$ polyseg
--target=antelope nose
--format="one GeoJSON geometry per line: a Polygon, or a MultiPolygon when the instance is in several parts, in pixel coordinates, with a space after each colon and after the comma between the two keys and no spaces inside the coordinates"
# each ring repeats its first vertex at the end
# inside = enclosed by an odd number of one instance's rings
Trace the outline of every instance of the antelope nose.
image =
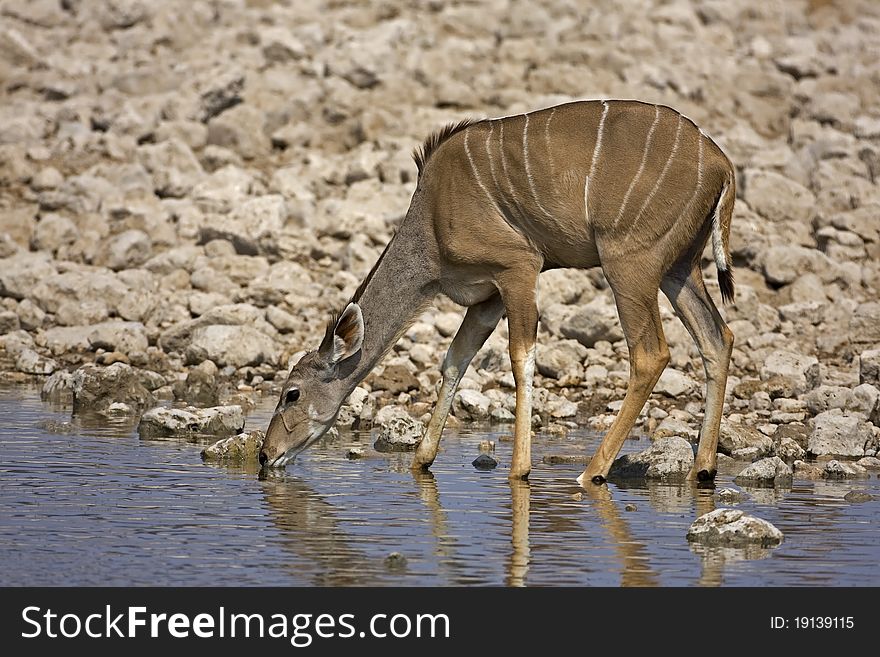
{"type": "Polygon", "coordinates": [[[259,454],[259,461],[261,465],[262,466],[263,466],[268,462],[269,458],[267,454],[264,450],[261,450],[259,454]]]}

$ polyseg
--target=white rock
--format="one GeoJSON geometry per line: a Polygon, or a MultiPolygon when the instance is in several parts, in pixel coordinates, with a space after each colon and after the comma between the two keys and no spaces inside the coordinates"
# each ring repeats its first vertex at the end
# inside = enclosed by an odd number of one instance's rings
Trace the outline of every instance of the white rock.
{"type": "Polygon", "coordinates": [[[196,328],[193,332],[187,350],[187,357],[192,362],[200,362],[206,359],[212,360],[220,367],[231,365],[237,368],[264,363],[277,363],[279,350],[271,337],[250,326],[214,324],[196,328]]]}
{"type": "Polygon", "coordinates": [[[686,439],[673,436],[657,439],[648,449],[637,454],[625,455],[615,460],[609,474],[609,478],[617,478],[621,479],[638,478],[655,479],[665,481],[683,481],[695,463],[692,446],[686,439]]]}
{"type": "Polygon", "coordinates": [[[770,523],[762,519],[748,515],[740,510],[721,508],[698,517],[690,527],[687,534],[687,540],[713,546],[722,546],[737,547],[754,544],[765,546],[775,546],[783,541],[783,533],[770,523]]]}
{"type": "Polygon", "coordinates": [[[762,459],[747,466],[735,477],[735,481],[739,484],[772,484],[783,485],[792,481],[792,469],[783,461],[775,456],[762,459]]]}
{"type": "Polygon", "coordinates": [[[791,397],[804,393],[818,386],[820,382],[820,370],[817,358],[783,350],[779,350],[771,353],[763,362],[760,373],[761,379],[765,381],[772,379],[778,380],[784,385],[786,396],[791,397]]]}
{"type": "Polygon", "coordinates": [[[481,420],[488,419],[491,400],[480,392],[476,390],[469,390],[463,389],[456,392],[453,402],[453,408],[456,416],[462,419],[481,420]]]}
{"type": "Polygon", "coordinates": [[[687,375],[672,368],[666,368],[662,373],[654,389],[654,392],[673,398],[677,398],[687,396],[696,392],[699,388],[699,384],[687,375]]]}
{"type": "Polygon", "coordinates": [[[836,409],[832,409],[816,416],[812,421],[812,432],[809,438],[807,452],[815,456],[830,456],[859,457],[869,455],[865,450],[876,450],[876,446],[871,425],[858,415],[852,414],[836,409]]]}
{"type": "Polygon", "coordinates": [[[256,461],[265,437],[262,431],[257,430],[249,432],[242,433],[222,439],[205,448],[201,453],[202,459],[206,461],[256,461]]]}
{"type": "Polygon", "coordinates": [[[233,435],[241,432],[244,427],[244,418],[241,406],[231,405],[199,409],[191,406],[183,409],[159,407],[147,411],[143,415],[138,426],[138,432],[141,438],[182,437],[193,437],[201,435],[233,435]]]}

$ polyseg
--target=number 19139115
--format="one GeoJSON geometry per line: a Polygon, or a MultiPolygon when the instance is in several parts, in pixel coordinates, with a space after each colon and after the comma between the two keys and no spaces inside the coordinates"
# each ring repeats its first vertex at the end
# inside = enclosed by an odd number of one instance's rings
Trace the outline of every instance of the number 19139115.
{"type": "Polygon", "coordinates": [[[770,622],[771,629],[853,629],[855,625],[853,616],[798,616],[791,619],[779,616],[772,616],[770,622]]]}

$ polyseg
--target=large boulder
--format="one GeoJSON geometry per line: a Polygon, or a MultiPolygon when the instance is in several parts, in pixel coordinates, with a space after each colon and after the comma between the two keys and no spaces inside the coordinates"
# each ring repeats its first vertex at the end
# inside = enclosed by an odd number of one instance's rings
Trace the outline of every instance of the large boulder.
{"type": "Polygon", "coordinates": [[[89,344],[94,350],[99,348],[111,351],[116,351],[126,354],[137,352],[145,352],[149,345],[144,325],[140,322],[108,321],[91,326],[88,335],[89,344]]]}
{"type": "Polygon", "coordinates": [[[86,364],[74,371],[72,377],[73,413],[90,412],[107,412],[112,404],[116,413],[126,407],[133,413],[153,406],[157,401],[142,383],[136,370],[126,364],[117,362],[107,367],[101,367],[91,364],[86,364]]]}
{"type": "Polygon", "coordinates": [[[860,457],[875,454],[877,449],[876,440],[873,436],[872,425],[864,420],[860,415],[846,412],[836,408],[819,414],[812,421],[812,431],[810,435],[807,450],[812,456],[860,457]]]}
{"type": "Polygon", "coordinates": [[[143,230],[131,229],[122,232],[109,240],[100,251],[97,263],[116,271],[135,268],[145,263],[152,254],[152,240],[143,230]]]}
{"type": "Polygon", "coordinates": [[[277,363],[279,349],[271,337],[249,326],[241,326],[217,324],[199,327],[193,331],[190,342],[186,350],[187,362],[199,362],[210,359],[220,367],[231,365],[237,368],[264,363],[277,363]]]}
{"type": "Polygon", "coordinates": [[[653,392],[672,398],[680,398],[695,393],[699,388],[699,383],[690,377],[683,373],[671,368],[667,368],[661,373],[653,392]]]}
{"type": "Polygon", "coordinates": [[[773,448],[773,440],[756,430],[746,425],[732,422],[722,418],[719,434],[718,451],[725,454],[731,455],[738,450],[756,448],[758,457],[769,454],[773,448]]]}
{"type": "Polygon", "coordinates": [[[860,304],[856,309],[851,318],[849,324],[850,339],[855,343],[867,344],[873,346],[880,342],[880,302],[870,302],[860,304]]]}
{"type": "Polygon", "coordinates": [[[461,389],[456,392],[453,402],[453,408],[455,416],[461,419],[468,419],[478,421],[488,419],[491,401],[487,396],[476,390],[468,389],[461,389]]]}
{"type": "Polygon", "coordinates": [[[766,281],[775,286],[785,285],[795,281],[806,272],[814,273],[825,283],[831,282],[839,276],[840,267],[824,253],[815,249],[794,245],[779,245],[767,249],[763,256],[763,268],[766,281]]]}
{"type": "Polygon", "coordinates": [[[36,253],[24,251],[16,253],[7,258],[0,260],[0,297],[9,297],[20,299],[30,296],[32,290],[38,283],[48,277],[56,274],[56,270],[48,254],[40,252],[36,253]]]}
{"type": "Polygon", "coordinates": [[[688,530],[687,540],[711,546],[734,547],[741,547],[755,544],[767,547],[781,544],[784,534],[768,521],[745,514],[742,510],[720,508],[697,518],[688,530]]]}
{"type": "Polygon", "coordinates": [[[694,464],[693,448],[689,442],[683,438],[675,436],[671,436],[657,439],[646,451],[635,454],[624,455],[613,462],[608,478],[619,479],[641,478],[665,481],[680,481],[684,480],[694,464]]]}
{"type": "Polygon", "coordinates": [[[880,387],[880,349],[864,350],[860,355],[860,383],[869,383],[880,387]]]}
{"type": "Polygon", "coordinates": [[[536,363],[537,371],[542,375],[558,380],[568,377],[582,378],[583,372],[583,361],[587,354],[587,349],[581,344],[575,340],[561,340],[546,344],[538,344],[536,352],[536,363]]]}
{"type": "Polygon", "coordinates": [[[745,172],[746,184],[746,199],[750,208],[766,219],[775,222],[794,220],[800,222],[808,222],[815,211],[815,197],[811,191],[793,180],[773,171],[750,169],[745,172]]]}
{"type": "Polygon", "coordinates": [[[594,346],[596,342],[603,340],[613,342],[623,339],[623,334],[614,304],[603,297],[596,297],[580,309],[563,320],[560,325],[560,331],[564,337],[576,340],[585,347],[589,348],[594,346]]]}
{"type": "Polygon", "coordinates": [[[217,238],[228,240],[235,246],[236,252],[246,255],[254,255],[274,251],[277,238],[281,234],[290,215],[290,211],[284,198],[280,195],[265,195],[250,199],[238,206],[227,216],[215,216],[211,223],[203,225],[199,240],[206,242],[217,238]]]}
{"type": "Polygon", "coordinates": [[[226,436],[241,433],[245,423],[241,406],[231,405],[199,409],[194,407],[187,407],[183,409],[160,407],[154,408],[144,413],[138,426],[138,433],[141,438],[194,438],[202,436],[226,436]]]}
{"type": "Polygon", "coordinates": [[[760,372],[761,379],[766,382],[771,382],[782,397],[794,397],[814,388],[820,384],[820,370],[817,358],[783,350],[778,350],[773,352],[765,359],[760,372]]]}

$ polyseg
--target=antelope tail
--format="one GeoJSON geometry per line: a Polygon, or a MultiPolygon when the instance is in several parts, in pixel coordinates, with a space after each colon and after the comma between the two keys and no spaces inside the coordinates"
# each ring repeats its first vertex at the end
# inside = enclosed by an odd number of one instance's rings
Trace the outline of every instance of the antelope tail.
{"type": "Polygon", "coordinates": [[[713,212],[712,229],[712,242],[714,258],[718,272],[719,285],[724,303],[733,303],[735,295],[734,277],[732,271],[732,264],[729,249],[729,237],[735,197],[736,188],[734,175],[732,173],[724,184],[713,212]]]}

